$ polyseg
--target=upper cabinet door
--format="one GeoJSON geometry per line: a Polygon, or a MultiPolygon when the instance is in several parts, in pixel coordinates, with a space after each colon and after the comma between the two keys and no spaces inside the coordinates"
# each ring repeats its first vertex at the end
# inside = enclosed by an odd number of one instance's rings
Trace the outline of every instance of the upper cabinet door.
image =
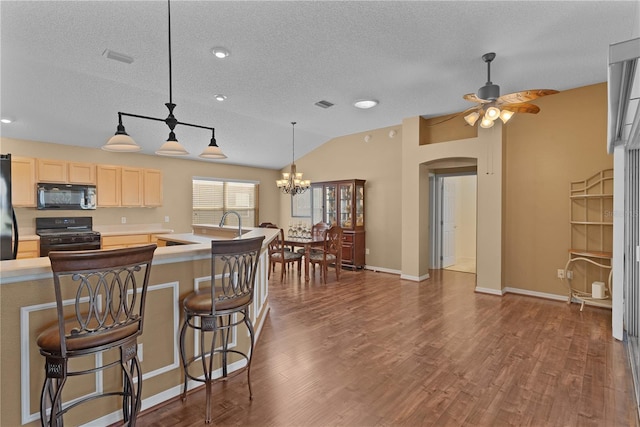
{"type": "Polygon", "coordinates": [[[98,207],[111,207],[120,206],[121,182],[121,168],[118,166],[98,165],[96,169],[97,187],[97,193],[98,207]]]}
{"type": "Polygon", "coordinates": [[[161,170],[149,169],[144,169],[144,206],[151,207],[163,206],[163,197],[162,174],[161,170]]]}
{"type": "Polygon", "coordinates": [[[37,159],[37,178],[39,182],[63,183],[67,183],[67,162],[63,160],[37,159]]]}
{"type": "Polygon", "coordinates": [[[12,203],[14,207],[36,207],[36,162],[34,158],[18,157],[12,155],[11,162],[12,188],[12,203]]]}
{"type": "Polygon", "coordinates": [[[143,178],[143,170],[139,168],[122,167],[121,174],[122,183],[121,188],[121,205],[130,207],[141,206],[143,205],[143,187],[144,183],[143,178]]]}
{"type": "Polygon", "coordinates": [[[96,185],[96,168],[95,164],[86,163],[68,162],[68,182],[72,184],[83,184],[96,185]]]}

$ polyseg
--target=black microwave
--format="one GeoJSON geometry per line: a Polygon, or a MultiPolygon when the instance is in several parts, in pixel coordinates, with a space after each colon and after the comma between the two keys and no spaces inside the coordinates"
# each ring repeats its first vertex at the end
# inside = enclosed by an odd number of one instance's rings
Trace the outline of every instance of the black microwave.
{"type": "Polygon", "coordinates": [[[92,185],[78,185],[66,184],[44,183],[39,183],[37,187],[37,210],[89,210],[96,209],[96,187],[92,185]]]}

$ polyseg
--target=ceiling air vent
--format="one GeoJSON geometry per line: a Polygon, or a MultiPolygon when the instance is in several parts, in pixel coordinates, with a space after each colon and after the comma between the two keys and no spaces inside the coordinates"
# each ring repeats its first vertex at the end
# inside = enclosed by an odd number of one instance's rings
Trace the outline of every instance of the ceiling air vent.
{"type": "Polygon", "coordinates": [[[325,100],[323,100],[315,103],[316,106],[323,108],[328,108],[334,105],[334,104],[325,100]]]}
{"type": "Polygon", "coordinates": [[[102,55],[107,58],[128,64],[131,64],[134,60],[135,59],[127,55],[113,51],[109,49],[105,49],[105,50],[102,55]]]}

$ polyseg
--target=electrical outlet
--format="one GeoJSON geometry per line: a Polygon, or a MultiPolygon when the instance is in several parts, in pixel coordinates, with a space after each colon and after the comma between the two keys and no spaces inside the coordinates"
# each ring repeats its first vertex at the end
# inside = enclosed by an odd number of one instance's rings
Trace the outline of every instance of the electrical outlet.
{"type": "Polygon", "coordinates": [[[565,277],[565,273],[564,269],[558,269],[557,272],[557,277],[560,279],[564,279],[565,277]]]}
{"type": "Polygon", "coordinates": [[[369,255],[368,254],[370,253],[369,248],[366,248],[365,250],[365,254],[369,255]]]}
{"type": "Polygon", "coordinates": [[[143,360],[143,345],[142,343],[138,343],[138,347],[137,352],[139,361],[142,362],[143,360]]]}
{"type": "Polygon", "coordinates": [[[170,218],[169,216],[165,216],[165,223],[169,223],[170,222],[170,218]]]}
{"type": "Polygon", "coordinates": [[[127,220],[126,217],[122,216],[124,217],[121,217],[121,222],[122,224],[126,224],[127,220]]]}
{"type": "Polygon", "coordinates": [[[567,270],[566,273],[566,278],[569,279],[573,279],[573,271],[571,270],[567,270]]]}

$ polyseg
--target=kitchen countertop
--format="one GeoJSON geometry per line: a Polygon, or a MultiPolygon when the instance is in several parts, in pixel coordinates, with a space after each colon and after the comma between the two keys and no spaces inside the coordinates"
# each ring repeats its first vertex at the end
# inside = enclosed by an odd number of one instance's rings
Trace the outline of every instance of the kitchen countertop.
{"type": "MultiPolygon", "coordinates": [[[[50,259],[46,257],[12,260],[0,261],[0,285],[2,285],[19,282],[51,276],[50,259]]],[[[160,264],[177,262],[187,259],[205,258],[210,257],[211,241],[217,238],[213,236],[199,236],[188,233],[184,233],[190,240],[193,244],[163,247],[158,247],[154,254],[153,264],[160,264]]],[[[265,250],[268,243],[276,237],[278,230],[266,228],[254,228],[239,238],[243,239],[264,236],[263,250],[265,250]]],[[[164,234],[165,237],[170,238],[179,234],[164,234]]]]}

